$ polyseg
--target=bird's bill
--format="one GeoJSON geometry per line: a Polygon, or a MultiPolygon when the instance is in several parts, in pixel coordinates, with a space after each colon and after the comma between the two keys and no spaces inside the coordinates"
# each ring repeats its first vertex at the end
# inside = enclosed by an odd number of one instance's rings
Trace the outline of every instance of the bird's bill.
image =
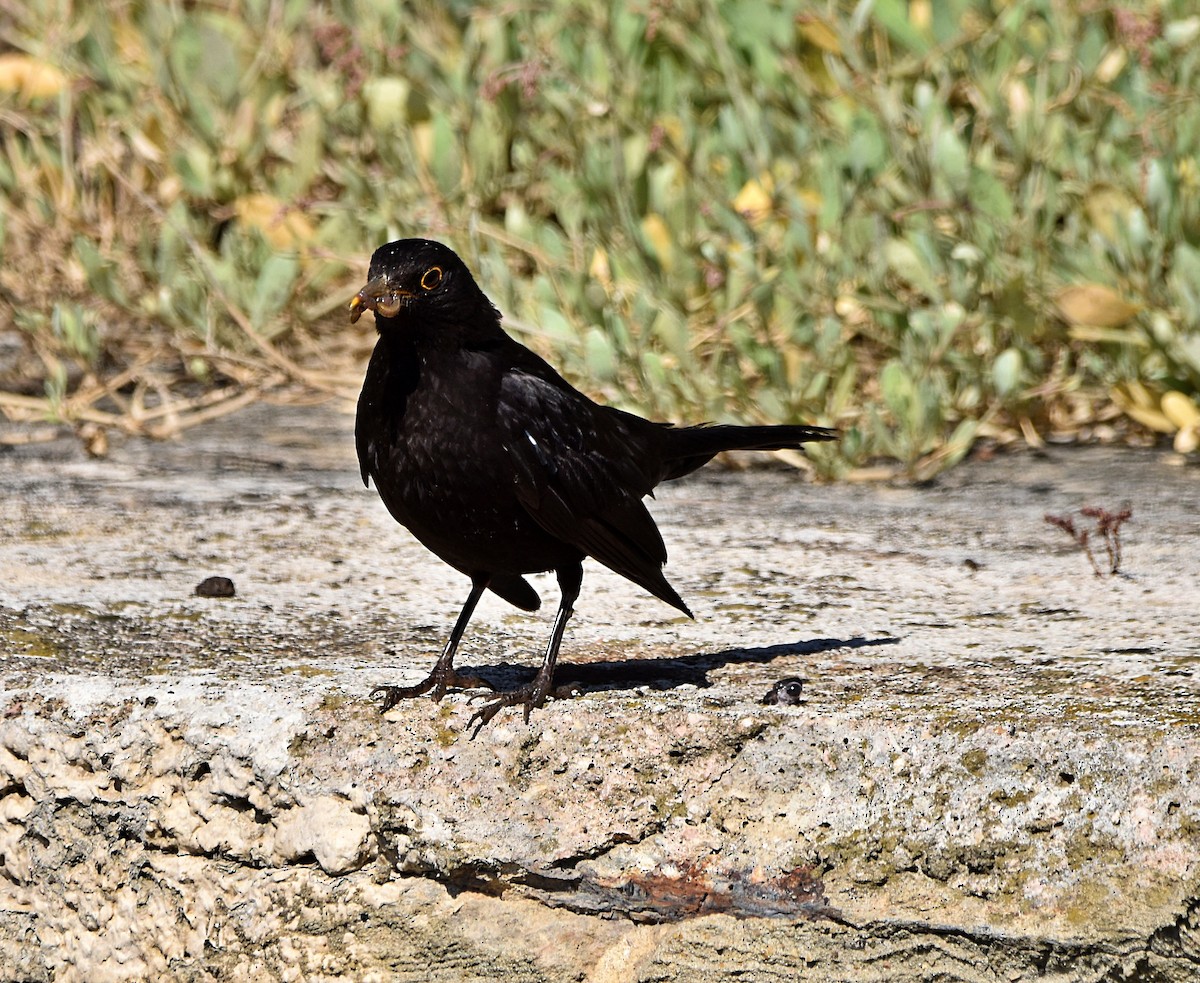
{"type": "Polygon", "coordinates": [[[399,311],[404,302],[414,296],[410,291],[390,288],[387,276],[379,276],[368,282],[349,303],[350,322],[355,324],[365,309],[386,317],[394,317],[399,311]]]}

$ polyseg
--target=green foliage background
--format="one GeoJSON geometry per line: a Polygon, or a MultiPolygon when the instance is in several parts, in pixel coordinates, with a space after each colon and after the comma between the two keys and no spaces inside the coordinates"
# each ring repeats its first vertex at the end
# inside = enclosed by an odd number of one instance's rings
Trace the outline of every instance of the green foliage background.
{"type": "MultiPolygon", "coordinates": [[[[351,330],[344,313],[374,246],[403,234],[442,238],[460,251],[517,332],[598,397],[665,418],[826,422],[846,431],[839,445],[814,449],[817,467],[834,475],[884,460],[922,477],[958,460],[981,435],[1002,440],[1119,435],[1137,424],[1186,435],[1200,383],[1200,18],[1192,2],[1063,4],[1049,0],[888,0],[819,4],[728,0],[508,3],[268,0],[93,3],[35,0],[0,24],[0,48],[60,72],[60,86],[0,82],[0,316],[23,331],[44,369],[45,413],[115,418],[151,372],[161,400],[191,385],[231,391],[284,381],[348,392],[370,339],[369,317],[351,330]],[[150,338],[178,355],[178,372],[142,356],[150,338]]],[[[0,405],[14,415],[35,405],[15,396],[0,405]]]]}

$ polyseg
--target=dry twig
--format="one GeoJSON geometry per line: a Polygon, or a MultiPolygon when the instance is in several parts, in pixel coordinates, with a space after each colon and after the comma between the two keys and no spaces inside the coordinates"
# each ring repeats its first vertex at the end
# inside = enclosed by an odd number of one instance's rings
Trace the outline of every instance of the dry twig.
{"type": "Polygon", "coordinates": [[[1085,506],[1080,509],[1081,516],[1094,520],[1094,529],[1078,527],[1071,515],[1059,515],[1045,514],[1044,521],[1066,532],[1085,553],[1097,577],[1103,576],[1103,571],[1097,562],[1091,546],[1091,536],[1094,531],[1102,536],[1109,562],[1108,575],[1115,576],[1120,572],[1121,554],[1120,526],[1132,516],[1132,509],[1127,506],[1115,513],[1101,507],[1085,506]]]}

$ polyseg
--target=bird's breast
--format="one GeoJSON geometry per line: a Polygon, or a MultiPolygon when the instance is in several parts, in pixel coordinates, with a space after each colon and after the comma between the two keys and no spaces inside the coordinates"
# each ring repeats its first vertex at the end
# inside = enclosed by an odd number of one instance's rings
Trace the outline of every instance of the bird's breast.
{"type": "Polygon", "coordinates": [[[564,558],[564,545],[543,531],[518,501],[507,448],[485,400],[438,385],[421,385],[408,392],[401,411],[388,414],[386,403],[359,406],[360,453],[366,456],[365,467],[390,513],[430,550],[459,569],[525,573],[554,568],[564,558]]]}

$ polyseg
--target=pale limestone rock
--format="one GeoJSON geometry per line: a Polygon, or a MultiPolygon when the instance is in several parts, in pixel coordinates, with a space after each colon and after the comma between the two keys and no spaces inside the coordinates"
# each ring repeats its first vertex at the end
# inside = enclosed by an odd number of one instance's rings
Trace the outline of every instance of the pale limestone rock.
{"type": "Polygon", "coordinates": [[[288,810],[274,820],[275,831],[275,853],[283,863],[293,862],[311,853],[323,871],[331,875],[343,874],[357,869],[369,860],[373,853],[373,839],[369,818],[361,811],[356,811],[350,802],[334,795],[321,795],[288,810]]]}
{"type": "MultiPolygon", "coordinates": [[[[116,445],[108,462],[8,456],[0,473],[1,582],[0,749],[0,979],[27,981],[435,981],[887,981],[1184,983],[1200,976],[1200,679],[1197,674],[1200,482],[1149,454],[1084,451],[971,465],[926,488],[813,488],[783,473],[715,474],[664,489],[655,507],[673,552],[670,573],[701,618],[687,623],[593,568],[562,654],[599,680],[576,700],[552,702],[527,725],[507,712],[472,742],[463,732],[472,707],[462,694],[402,705],[381,718],[364,694],[377,682],[408,682],[427,670],[466,591],[462,578],[429,560],[357,485],[340,419],[309,417],[282,436],[276,423],[195,433],[179,446],[116,445]],[[1041,522],[1042,511],[1135,495],[1123,578],[1096,580],[1083,557],[1041,522]],[[193,598],[194,566],[236,562],[240,596],[217,608],[193,598]],[[799,707],[759,704],[772,682],[797,674],[807,679],[799,707]],[[286,466],[253,472],[225,466],[237,447],[242,463],[264,455],[286,466]]],[[[503,686],[516,685],[544,642],[547,623],[487,599],[459,657],[503,686]]]]}

